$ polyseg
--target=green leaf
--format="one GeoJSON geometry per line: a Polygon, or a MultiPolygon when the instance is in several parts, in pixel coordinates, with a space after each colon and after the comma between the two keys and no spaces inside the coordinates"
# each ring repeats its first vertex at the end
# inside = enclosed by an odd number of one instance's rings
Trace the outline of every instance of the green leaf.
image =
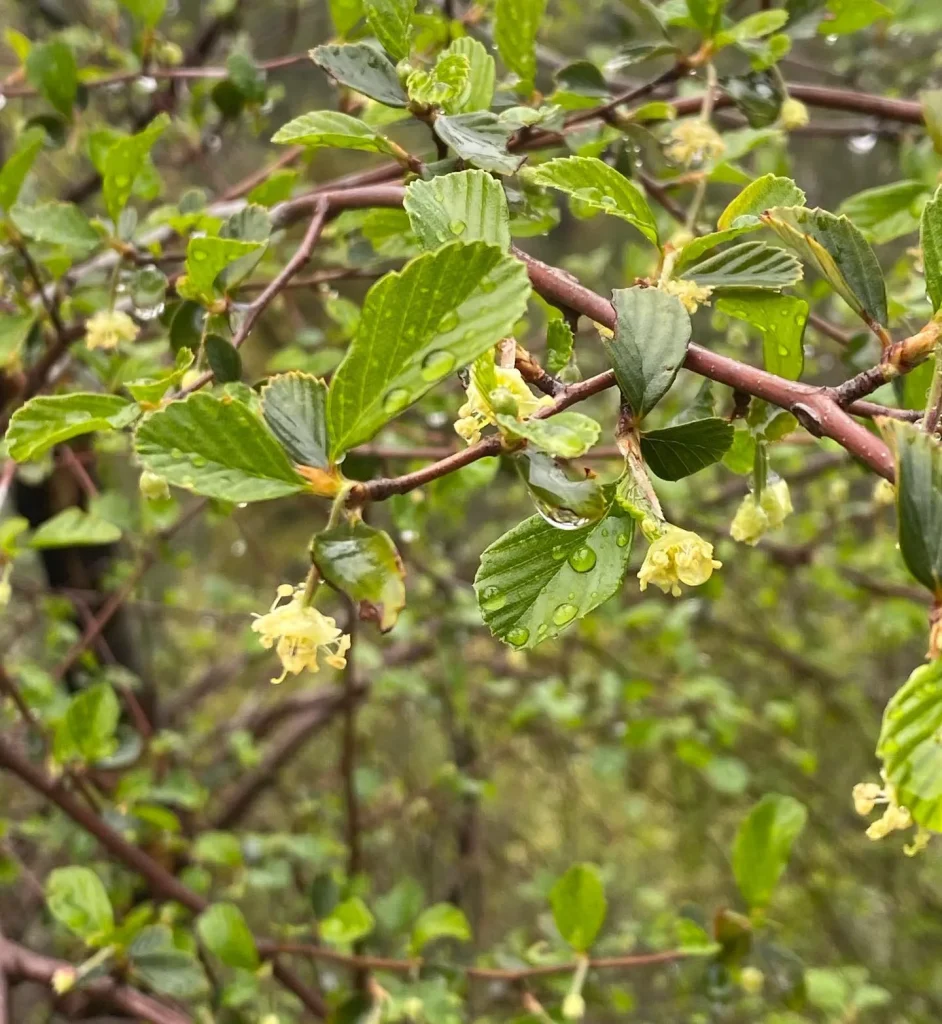
{"type": "Polygon", "coordinates": [[[204,341],[204,350],[207,362],[217,382],[222,383],[232,382],[241,380],[242,374],[242,362],[239,352],[230,341],[216,334],[208,334],[204,341]]]}
{"type": "Polygon", "coordinates": [[[417,179],[406,188],[404,203],[413,231],[425,249],[434,249],[456,239],[466,242],[479,241],[491,243],[508,252],[511,240],[507,202],[502,185],[489,174],[481,170],[467,170],[435,177],[427,181],[417,179]]]}
{"type": "Polygon", "coordinates": [[[776,207],[804,206],[806,195],[790,178],[780,177],[770,173],[751,182],[726,208],[719,218],[717,224],[720,229],[724,229],[741,226],[736,223],[740,218],[750,218],[750,223],[758,223],[757,218],[768,209],[776,207]]]}
{"type": "Polygon", "coordinates": [[[922,111],[927,133],[933,144],[933,148],[937,154],[942,154],[942,89],[923,90],[919,95],[922,111]]]}
{"type": "Polygon", "coordinates": [[[905,564],[914,577],[936,597],[942,597],[942,448],[936,440],[916,425],[889,419],[881,419],[879,425],[894,452],[896,463],[896,482],[899,546],[905,564]]]}
{"type": "Polygon", "coordinates": [[[34,397],[14,412],[6,436],[9,456],[18,462],[38,458],[58,443],[86,433],[119,429],[130,424],[138,414],[138,406],[118,396],[76,392],[66,395],[34,397]]]}
{"type": "Polygon", "coordinates": [[[395,545],[385,532],[359,521],[342,524],[315,535],[312,542],[312,557],[322,577],[331,585],[357,603],[361,619],[375,621],[383,633],[394,626],[405,603],[404,569],[395,545]]]}
{"type": "Polygon", "coordinates": [[[557,189],[577,200],[586,207],[616,216],[631,223],[654,244],[658,243],[657,227],[652,213],[639,189],[614,168],[594,157],[571,156],[554,159],[540,165],[527,175],[528,180],[535,184],[557,189]]]}
{"type": "Polygon", "coordinates": [[[346,45],[326,44],[309,51],[312,60],[339,83],[390,107],[403,108],[408,105],[408,97],[399,80],[395,67],[384,54],[368,43],[355,43],[346,45]]]}
{"type": "Polygon", "coordinates": [[[928,664],[918,667],[889,701],[885,710],[876,754],[881,758],[888,782],[895,786],[898,803],[907,808],[917,824],[936,832],[942,831],[942,746],[938,741],[942,724],[942,659],[935,659],[928,664]]]}
{"type": "Polygon", "coordinates": [[[48,102],[67,119],[71,118],[73,105],[77,94],[78,84],[78,74],[75,58],[71,48],[63,39],[53,39],[32,46],[26,59],[25,66],[27,78],[39,91],[48,102]]]}
{"type": "Polygon", "coordinates": [[[0,210],[9,210],[15,203],[27,175],[39,153],[44,147],[46,134],[40,127],[26,130],[19,140],[16,148],[0,168],[0,210]]]}
{"type": "Polygon", "coordinates": [[[320,469],[327,469],[329,465],[329,446],[326,415],[328,389],[323,380],[306,373],[290,372],[271,378],[261,391],[263,413],[265,420],[272,432],[295,463],[320,469]]]}
{"type": "Polygon", "coordinates": [[[408,76],[407,85],[410,101],[421,107],[439,107],[448,114],[456,114],[461,110],[465,99],[470,94],[471,84],[470,78],[471,68],[469,59],[457,53],[442,52],[431,71],[423,69],[414,69],[408,76]]]}
{"type": "Polygon", "coordinates": [[[514,130],[513,126],[506,124],[490,111],[477,111],[470,113],[451,115],[440,115],[434,120],[433,128],[437,136],[455,151],[459,157],[483,169],[501,174],[512,174],[516,172],[524,158],[507,152],[507,143],[514,130]]]}
{"type": "Polygon", "coordinates": [[[770,246],[760,241],[747,241],[730,247],[704,259],[684,270],[680,276],[699,285],[714,288],[751,288],[778,289],[790,286],[802,279],[802,265],[792,254],[781,248],[770,246]]]}
{"type": "Polygon", "coordinates": [[[330,10],[330,14],[338,35],[346,38],[364,15],[364,0],[328,0],[328,6],[330,10]]]}
{"type": "Polygon", "coordinates": [[[115,223],[130,198],[135,181],[145,166],[150,151],[170,123],[170,117],[165,112],[152,120],[144,130],[134,135],[120,138],[108,150],[104,161],[103,180],[103,195],[107,212],[115,223]]]}
{"type": "Polygon", "coordinates": [[[372,437],[385,424],[451,372],[467,364],[507,334],[524,312],[530,288],[524,265],[484,242],[454,242],[413,259],[401,272],[390,273],[374,285],[367,294],[358,331],[331,382],[328,403],[328,424],[333,458],[372,437]]]}
{"type": "Polygon", "coordinates": [[[239,401],[197,393],[146,416],[136,431],[135,448],[142,465],[175,485],[207,496],[237,503],[268,500],[305,490],[305,482],[292,465],[283,449],[252,410],[239,401]]]}
{"type": "Polygon", "coordinates": [[[0,317],[0,371],[18,363],[27,340],[36,320],[35,314],[8,314],[0,317]]]}
{"type": "Polygon", "coordinates": [[[527,96],[532,91],[536,73],[536,39],[544,17],[547,0],[497,0],[495,8],[494,39],[503,63],[520,78],[518,90],[527,96]]]}
{"type": "Polygon", "coordinates": [[[259,958],[254,939],[240,909],[232,903],[214,903],[197,918],[196,929],[201,941],[213,955],[229,967],[255,970],[259,964],[259,958]]]}
{"type": "Polygon", "coordinates": [[[200,833],[194,842],[191,852],[192,858],[198,862],[217,866],[234,868],[243,865],[243,858],[241,846],[238,837],[229,832],[210,831],[200,833]]]}
{"type": "Polygon", "coordinates": [[[335,945],[348,945],[368,935],[374,928],[375,920],[371,912],[359,897],[353,897],[336,906],[330,915],[320,922],[320,932],[324,940],[335,945]]]}
{"type": "Polygon", "coordinates": [[[643,457],[655,475],[665,480],[679,480],[719,461],[732,445],[734,433],[733,425],[720,418],[710,417],[686,422],[677,425],[643,433],[641,437],[641,449],[643,457]]]}
{"type": "Polygon", "coordinates": [[[126,382],[124,386],[137,402],[151,406],[156,405],[168,390],[179,385],[187,371],[194,362],[194,353],[188,348],[183,347],[177,351],[173,368],[166,373],[153,378],[142,378],[132,381],[126,382]]]}
{"type": "Polygon", "coordinates": [[[209,984],[201,964],[190,952],[174,947],[172,932],[166,927],[159,924],[142,929],[135,937],[128,949],[133,974],[155,992],[181,1001],[192,1001],[204,998],[209,990],[209,984]]]}
{"type": "Polygon", "coordinates": [[[744,321],[758,329],[762,333],[765,370],[790,380],[800,379],[804,364],[803,338],[809,310],[808,304],[802,299],[790,296],[771,296],[759,293],[742,292],[718,298],[715,304],[717,310],[744,321]]]}
{"type": "Polygon", "coordinates": [[[805,807],[792,797],[771,793],[765,795],[749,812],[738,830],[733,849],[733,873],[740,891],[751,908],[763,908],[767,906],[790,857],[792,847],[805,825],[807,814],[805,807]]]}
{"type": "Polygon", "coordinates": [[[840,213],[850,218],[868,240],[876,244],[883,244],[918,230],[921,201],[926,195],[927,190],[925,184],[919,181],[902,181],[865,190],[850,197],[841,204],[840,213]]]}
{"type": "Polygon", "coordinates": [[[328,147],[392,154],[398,151],[385,137],[359,119],[346,114],[330,111],[316,111],[298,117],[284,125],[276,132],[271,141],[277,144],[301,145],[313,148],[328,147]]]}
{"type": "Polygon", "coordinates": [[[776,207],[763,214],[762,219],[792,249],[813,266],[859,315],[869,323],[886,326],[888,321],[886,290],[883,275],[873,250],[858,229],[845,217],[839,217],[819,209],[776,207]]]}
{"type": "Polygon", "coordinates": [[[758,218],[742,218],[743,221],[750,220],[755,223],[745,223],[738,227],[726,229],[701,236],[690,241],[680,250],[674,268],[674,276],[682,276],[688,267],[696,263],[703,254],[710,251],[727,242],[738,238],[745,234],[756,230],[762,226],[758,218]]]}
{"type": "Polygon", "coordinates": [[[498,414],[496,418],[499,426],[513,436],[524,438],[541,450],[562,458],[578,458],[585,454],[596,442],[601,432],[601,427],[598,422],[583,414],[575,412],[562,412],[550,418],[519,420],[512,415],[498,414]]]}
{"type": "Polygon", "coordinates": [[[57,726],[54,745],[55,758],[61,763],[66,763],[76,757],[89,764],[97,763],[112,755],[117,747],[115,735],[120,715],[120,706],[114,691],[108,683],[102,682],[93,685],[73,696],[63,718],[57,726]]]}
{"type": "Polygon", "coordinates": [[[391,56],[398,61],[409,55],[411,26],[417,0],[365,0],[366,17],[370,28],[391,56]]]}
{"type": "Polygon", "coordinates": [[[119,0],[120,4],[147,28],[154,29],[163,17],[166,6],[166,0],[119,0]]]}
{"type": "Polygon", "coordinates": [[[44,890],[49,911],[56,920],[90,945],[98,944],[114,930],[114,920],[112,907],[104,885],[96,873],[89,868],[75,866],[54,869],[46,879],[44,890]]]}
{"type": "Polygon", "coordinates": [[[38,242],[60,245],[83,255],[100,244],[101,239],[85,215],[75,204],[51,201],[31,206],[27,206],[17,203],[8,212],[15,227],[24,235],[38,242]]]}
{"type": "Polygon", "coordinates": [[[417,957],[427,944],[440,938],[453,938],[459,941],[471,941],[471,930],[465,914],[458,907],[447,903],[439,903],[427,908],[421,913],[413,926],[410,942],[410,954],[417,957]]]}
{"type": "Polygon", "coordinates": [[[631,288],[615,290],[613,296],[616,318],[614,339],[603,340],[623,395],[638,418],[645,416],[669,390],[685,358],[691,334],[690,317],[679,300],[674,296],[655,289],[631,288]]]}
{"type": "Polygon", "coordinates": [[[926,283],[926,291],[935,313],[942,307],[942,187],[940,187],[925,206],[922,213],[920,235],[926,283]]]}
{"type": "Polygon", "coordinates": [[[716,48],[720,48],[735,43],[743,43],[767,36],[783,27],[790,18],[786,10],[776,9],[757,12],[748,16],[727,29],[718,33],[715,39],[716,48]]]}
{"type": "Polygon", "coordinates": [[[462,36],[452,42],[444,53],[460,55],[467,58],[470,66],[470,88],[460,107],[460,112],[487,111],[490,107],[494,96],[496,73],[496,66],[494,60],[482,43],[470,36],[462,36]]]}
{"type": "Polygon", "coordinates": [[[605,920],[607,905],[604,888],[598,868],[591,864],[578,864],[573,866],[555,883],[550,892],[550,900],[555,925],[561,936],[576,952],[585,953],[592,945],[605,920]]]}
{"type": "Polygon", "coordinates": [[[112,523],[75,507],[70,507],[47,520],[39,527],[29,540],[29,547],[36,549],[45,549],[92,545],[103,545],[117,542],[121,536],[121,529],[112,523]]]}
{"type": "Polygon", "coordinates": [[[211,303],[216,296],[215,283],[218,276],[232,263],[257,251],[263,243],[211,236],[205,237],[191,237],[187,246],[185,281],[178,282],[177,293],[186,298],[211,303]]]}
{"type": "Polygon", "coordinates": [[[599,606],[618,590],[627,569],[635,522],[615,508],[609,516],[587,526],[572,530],[560,530],[538,515],[524,521],[490,545],[482,554],[474,585],[483,619],[494,635],[517,648],[530,648],[559,634],[562,629],[599,606]]]}
{"type": "Polygon", "coordinates": [[[567,322],[561,318],[548,321],[546,335],[546,369],[551,374],[557,374],[568,365],[572,357],[574,342],[574,338],[572,330],[567,322]]]}
{"type": "Polygon", "coordinates": [[[828,35],[839,35],[852,33],[868,27],[878,20],[893,17],[893,11],[878,0],[828,0],[828,8],[834,17],[822,20],[818,27],[818,33],[828,35]]]}

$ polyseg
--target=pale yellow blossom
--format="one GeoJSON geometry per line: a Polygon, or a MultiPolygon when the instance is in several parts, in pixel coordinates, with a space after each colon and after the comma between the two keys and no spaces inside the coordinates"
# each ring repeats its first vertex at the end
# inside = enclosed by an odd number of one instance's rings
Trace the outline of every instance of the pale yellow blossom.
{"type": "Polygon", "coordinates": [[[110,350],[116,348],[121,341],[134,341],[140,333],[140,328],[128,314],[113,310],[101,310],[87,320],[85,342],[89,349],[101,349],[110,350]]]}
{"type": "Polygon", "coordinates": [[[809,113],[805,104],[798,100],[789,97],[782,105],[780,113],[781,124],[786,130],[791,131],[806,126],[809,122],[809,113]]]}
{"type": "Polygon", "coordinates": [[[715,161],[723,155],[726,149],[723,139],[710,124],[698,119],[689,119],[678,122],[671,130],[666,153],[669,159],[686,167],[696,164],[715,161]]]}
{"type": "MultiPolygon", "coordinates": [[[[473,373],[466,391],[467,400],[459,410],[459,418],[454,425],[456,432],[470,444],[480,440],[482,428],[496,422],[492,395],[484,395],[478,387],[473,373]]],[[[517,419],[526,419],[540,408],[553,402],[549,396],[535,397],[518,370],[513,367],[506,368],[497,366],[495,372],[498,392],[503,392],[510,406],[515,407],[517,419]]]]}
{"type": "MultiPolygon", "coordinates": [[[[855,811],[862,816],[870,814],[876,806],[885,807],[881,817],[869,825],[865,834],[869,839],[877,841],[895,831],[909,829],[914,823],[910,810],[900,804],[895,786],[887,779],[885,772],[881,772],[883,785],[872,783],[858,783],[853,790],[853,799],[855,811]]],[[[931,833],[919,825],[912,842],[903,848],[907,856],[913,856],[924,850],[931,837],[931,833]]]]}
{"type": "Polygon", "coordinates": [[[149,501],[164,500],[170,497],[170,492],[168,483],[166,479],[158,474],[148,470],[144,470],[141,474],[139,480],[139,489],[142,495],[149,501]]]}
{"type": "Polygon", "coordinates": [[[713,290],[710,286],[701,286],[692,281],[681,279],[672,279],[658,284],[659,289],[678,298],[689,314],[695,313],[700,305],[710,305],[709,301],[713,290]]]}
{"type": "Polygon", "coordinates": [[[682,593],[680,585],[697,586],[705,583],[722,563],[713,558],[713,546],[697,534],[668,524],[661,534],[650,545],[638,575],[642,592],[651,582],[665,592],[679,597],[682,593]]]}
{"type": "Polygon", "coordinates": [[[61,995],[66,993],[74,987],[78,978],[77,971],[72,967],[61,967],[56,969],[53,973],[51,981],[53,989],[57,994],[61,995]]]}
{"type": "Polygon", "coordinates": [[[758,503],[751,492],[744,498],[737,511],[730,528],[730,534],[734,540],[754,546],[766,532],[781,525],[793,509],[787,482],[781,478],[768,484],[763,490],[758,503]]]}
{"type": "Polygon", "coordinates": [[[322,613],[314,607],[304,603],[305,587],[284,584],[278,587],[276,598],[267,614],[256,616],[251,628],[258,634],[263,647],[270,649],[274,646],[282,664],[283,672],[271,682],[280,683],[289,673],[298,674],[306,669],[316,673],[319,669],[318,656],[323,650],[326,663],[335,668],[343,668],[346,664],[345,654],[350,647],[350,637],[338,628],[334,619],[322,613]]]}

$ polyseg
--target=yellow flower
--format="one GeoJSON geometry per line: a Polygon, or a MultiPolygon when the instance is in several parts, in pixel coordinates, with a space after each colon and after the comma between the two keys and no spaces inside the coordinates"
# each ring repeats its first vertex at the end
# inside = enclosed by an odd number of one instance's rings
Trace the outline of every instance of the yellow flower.
{"type": "Polygon", "coordinates": [[[85,342],[89,349],[101,349],[110,350],[116,348],[120,341],[134,341],[138,336],[140,329],[129,315],[123,312],[111,310],[101,310],[93,315],[87,322],[85,342]]]}
{"type": "Polygon", "coordinates": [[[896,498],[896,494],[894,486],[887,480],[881,478],[874,487],[872,501],[877,505],[894,505],[896,498]]]}
{"type": "Polygon", "coordinates": [[[285,584],[278,587],[276,598],[267,614],[256,616],[251,628],[260,635],[260,642],[265,649],[275,646],[283,668],[281,675],[271,680],[275,683],[282,682],[288,673],[298,674],[307,668],[316,673],[319,669],[318,656],[323,648],[326,664],[339,669],[346,665],[345,653],[350,647],[350,637],[338,628],[334,619],[325,615],[312,606],[303,603],[305,587],[285,584]],[[280,603],[287,598],[287,603],[280,603]]]}
{"type": "Polygon", "coordinates": [[[853,799],[855,811],[858,815],[865,816],[872,812],[878,800],[883,799],[883,789],[877,783],[857,783],[853,789],[853,799]]]}
{"type": "Polygon", "coordinates": [[[709,305],[709,300],[712,294],[712,288],[708,286],[699,286],[695,282],[681,279],[672,279],[659,284],[659,289],[678,298],[689,314],[695,313],[700,305],[709,305]]]}
{"type": "Polygon", "coordinates": [[[665,592],[677,597],[682,593],[680,585],[695,586],[705,583],[722,563],[712,558],[713,546],[695,533],[668,524],[661,535],[651,543],[638,575],[642,592],[651,582],[665,592]]]}
{"type": "Polygon", "coordinates": [[[710,124],[698,119],[690,119],[679,122],[672,128],[666,153],[671,160],[686,167],[696,164],[715,161],[721,157],[726,149],[723,139],[710,124]]]}
{"type": "Polygon", "coordinates": [[[565,1020],[581,1020],[585,1015],[586,1006],[584,997],[580,993],[570,992],[565,997],[562,1008],[562,1015],[565,1020]]]}
{"type": "Polygon", "coordinates": [[[778,527],[793,510],[787,483],[784,479],[778,479],[764,487],[758,504],[753,493],[744,498],[737,511],[730,528],[730,533],[733,539],[740,542],[755,545],[768,530],[778,527]]]}
{"type": "MultiPolygon", "coordinates": [[[[470,444],[480,441],[482,428],[496,422],[491,396],[483,394],[478,387],[473,374],[466,390],[467,401],[459,408],[459,418],[454,425],[456,432],[470,444]]],[[[516,417],[521,420],[529,417],[538,409],[553,402],[549,396],[535,397],[516,368],[494,367],[498,388],[516,408],[516,417]]]]}
{"type": "MultiPolygon", "coordinates": [[[[870,824],[865,833],[868,838],[874,841],[880,840],[895,831],[908,829],[914,824],[911,813],[908,808],[899,804],[895,786],[887,780],[885,773],[881,771],[883,786],[873,783],[858,783],[853,790],[853,798],[855,811],[862,816],[868,815],[878,804],[886,807],[880,818],[870,824]]],[[[925,849],[931,837],[931,833],[920,825],[912,842],[903,848],[906,856],[913,856],[925,849]]]]}
{"type": "Polygon", "coordinates": [[[170,497],[170,492],[167,480],[154,472],[147,470],[143,470],[139,479],[139,489],[142,495],[149,501],[164,500],[170,497]]]}
{"type": "Polygon", "coordinates": [[[78,977],[77,972],[73,967],[60,967],[54,971],[51,979],[53,990],[60,995],[64,994],[71,990],[75,985],[78,977]]]}
{"type": "Polygon", "coordinates": [[[789,97],[782,105],[780,113],[780,119],[783,127],[789,131],[806,126],[809,122],[809,113],[807,107],[800,101],[789,97]]]}

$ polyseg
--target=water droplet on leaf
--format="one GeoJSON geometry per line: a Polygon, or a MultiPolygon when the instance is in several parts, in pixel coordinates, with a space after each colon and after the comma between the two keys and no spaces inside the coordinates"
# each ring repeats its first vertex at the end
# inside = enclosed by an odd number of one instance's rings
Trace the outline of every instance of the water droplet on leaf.
{"type": "Polygon", "coordinates": [[[568,623],[574,619],[578,612],[578,608],[573,604],[569,603],[565,603],[558,606],[553,613],[552,618],[555,625],[562,626],[568,623]]]}
{"type": "Polygon", "coordinates": [[[583,573],[587,572],[594,568],[596,564],[597,558],[596,554],[592,548],[585,545],[575,550],[570,556],[568,560],[570,565],[576,572],[583,573]]]}
{"type": "Polygon", "coordinates": [[[503,593],[495,586],[490,586],[485,588],[481,595],[481,606],[484,611],[489,612],[499,611],[507,602],[507,596],[503,593]]]}
{"type": "Polygon", "coordinates": [[[383,401],[383,408],[386,413],[392,415],[404,409],[409,403],[409,392],[402,388],[396,388],[387,393],[383,401]]]}
{"type": "Polygon", "coordinates": [[[453,369],[456,360],[452,353],[444,350],[437,350],[429,353],[422,362],[421,373],[422,378],[427,381],[436,381],[443,377],[453,369]]]}
{"type": "Polygon", "coordinates": [[[506,638],[509,643],[518,647],[525,645],[529,639],[529,630],[523,627],[516,627],[509,632],[506,638]]]}

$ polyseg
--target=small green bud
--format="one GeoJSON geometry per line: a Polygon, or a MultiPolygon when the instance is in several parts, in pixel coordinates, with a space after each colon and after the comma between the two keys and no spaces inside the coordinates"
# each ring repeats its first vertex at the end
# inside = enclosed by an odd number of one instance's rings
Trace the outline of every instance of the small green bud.
{"type": "Polygon", "coordinates": [[[499,386],[489,393],[489,401],[493,410],[497,414],[504,414],[517,417],[519,409],[517,398],[509,388],[499,386]]]}
{"type": "Polygon", "coordinates": [[[580,993],[574,992],[569,992],[564,1000],[562,1010],[562,1016],[568,1020],[581,1020],[585,1015],[586,1007],[584,998],[580,993]]]}
{"type": "Polygon", "coordinates": [[[148,470],[143,470],[139,479],[139,488],[141,493],[147,500],[151,501],[164,500],[170,497],[170,491],[166,479],[155,473],[148,470]]]}
{"type": "Polygon", "coordinates": [[[750,995],[756,995],[760,994],[764,986],[764,975],[761,970],[753,966],[745,966],[740,973],[740,985],[744,992],[750,995]]]}

